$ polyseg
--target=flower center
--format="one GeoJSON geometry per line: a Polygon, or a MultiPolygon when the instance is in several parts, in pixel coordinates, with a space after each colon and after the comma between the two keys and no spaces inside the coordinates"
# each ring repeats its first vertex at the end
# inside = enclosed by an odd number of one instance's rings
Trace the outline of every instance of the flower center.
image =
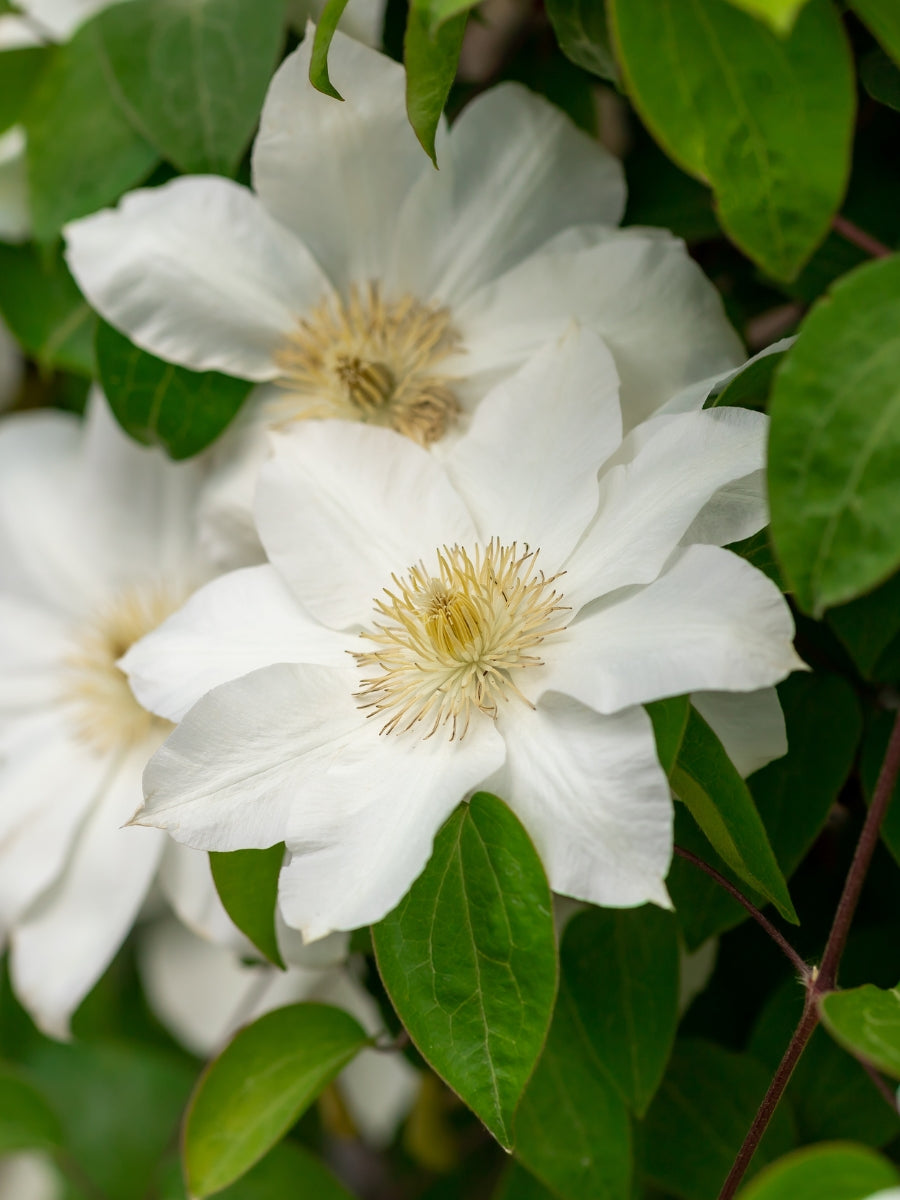
{"type": "Polygon", "coordinates": [[[280,382],[292,395],[274,406],[273,419],[289,420],[310,417],[328,417],[362,421],[392,428],[425,446],[440,439],[454,420],[460,408],[442,364],[462,346],[446,308],[425,305],[408,295],[392,303],[383,299],[378,284],[372,283],[364,288],[352,287],[347,303],[337,298],[326,299],[301,320],[288,341],[275,357],[282,374],[280,382]]]}
{"type": "Polygon", "coordinates": [[[152,735],[163,736],[173,726],[144,709],[133,695],[125,675],[116,664],[132,644],[161,624],[186,598],[185,591],[147,584],[126,589],[96,613],[76,634],[76,648],[64,660],[65,676],[63,699],[68,705],[77,736],[97,752],[106,753],[123,746],[136,744],[152,735]]]}
{"type": "Polygon", "coordinates": [[[476,546],[472,553],[457,546],[436,551],[437,571],[431,574],[421,562],[402,577],[392,576],[395,588],[374,601],[376,613],[372,628],[361,634],[376,648],[354,655],[362,668],[373,673],[363,678],[357,698],[370,715],[383,714],[387,719],[381,733],[405,732],[420,724],[429,738],[442,726],[448,726],[451,739],[465,735],[474,710],[495,719],[500,701],[515,696],[529,704],[516,683],[518,672],[543,664],[534,651],[544,639],[563,630],[561,594],[550,587],[559,576],[546,577],[537,567],[538,550],[519,553],[516,543],[504,547],[494,538],[484,547],[476,546]]]}

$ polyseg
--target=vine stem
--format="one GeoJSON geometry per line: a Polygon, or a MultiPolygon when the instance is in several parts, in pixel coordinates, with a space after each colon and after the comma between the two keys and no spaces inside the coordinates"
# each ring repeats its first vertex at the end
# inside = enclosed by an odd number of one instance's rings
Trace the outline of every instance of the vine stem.
{"type": "Polygon", "coordinates": [[[894,253],[891,248],[862,229],[842,215],[836,215],[832,222],[832,228],[841,236],[871,256],[877,258],[888,257],[894,253]]]}
{"type": "Polygon", "coordinates": [[[863,885],[877,844],[881,826],[900,773],[900,712],[897,712],[871,804],[861,832],[827,941],[820,968],[809,975],[803,1013],[720,1193],[719,1200],[731,1200],[746,1172],[799,1059],[818,1023],[818,1003],[820,996],[835,989],[838,970],[863,885]]]}
{"type": "Polygon", "coordinates": [[[674,853],[702,870],[743,906],[746,910],[780,948],[804,980],[810,977],[811,969],[786,939],[762,913],[725,877],[709,864],[683,847],[674,845],[674,853]]]}

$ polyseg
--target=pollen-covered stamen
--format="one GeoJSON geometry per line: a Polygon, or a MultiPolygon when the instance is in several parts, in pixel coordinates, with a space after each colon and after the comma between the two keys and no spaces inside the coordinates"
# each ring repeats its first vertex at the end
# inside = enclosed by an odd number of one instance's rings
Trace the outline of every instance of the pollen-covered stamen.
{"type": "Polygon", "coordinates": [[[63,700],[67,705],[77,738],[101,753],[137,744],[154,733],[164,734],[172,725],[142,708],[132,692],[126,676],[116,663],[135,642],[161,624],[186,598],[186,590],[146,583],[128,588],[95,612],[83,626],[74,631],[75,648],[64,661],[63,700]]]}
{"type": "Polygon", "coordinates": [[[390,427],[425,446],[441,438],[460,411],[450,377],[444,370],[445,361],[462,347],[447,308],[423,304],[408,295],[396,301],[385,301],[377,284],[371,283],[365,287],[352,287],[346,303],[336,297],[324,300],[303,319],[275,357],[282,374],[278,382],[291,393],[271,406],[272,420],[288,421],[308,417],[327,417],[356,420],[390,427]]]}
{"type": "Polygon", "coordinates": [[[518,671],[542,665],[542,659],[533,652],[545,639],[565,629],[559,614],[565,611],[561,594],[550,586],[559,576],[546,577],[537,567],[538,550],[519,553],[516,542],[504,547],[494,538],[485,547],[477,545],[473,551],[455,546],[436,551],[437,570],[432,574],[421,562],[402,577],[392,576],[395,590],[388,589],[374,602],[377,616],[372,629],[361,634],[376,647],[354,657],[367,672],[356,697],[369,714],[387,717],[382,733],[404,732],[420,725],[426,738],[447,725],[451,738],[464,736],[475,709],[494,719],[500,702],[514,696],[529,704],[516,682],[518,671]]]}

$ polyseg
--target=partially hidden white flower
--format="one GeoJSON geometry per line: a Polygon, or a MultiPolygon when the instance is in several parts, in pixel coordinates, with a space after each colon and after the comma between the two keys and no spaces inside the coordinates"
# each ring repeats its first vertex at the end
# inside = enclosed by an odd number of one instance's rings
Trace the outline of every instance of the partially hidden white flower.
{"type": "MultiPolygon", "coordinates": [[[[335,1005],[354,1016],[370,1035],[385,1033],[376,1003],[346,962],[347,938],[338,934],[311,947],[294,946],[288,930],[283,930],[279,945],[289,969],[282,971],[270,965],[242,960],[240,952],[196,937],[182,924],[171,917],[149,923],[139,931],[138,960],[145,993],[157,1016],[189,1050],[204,1057],[219,1051],[237,1028],[280,1006],[308,1000],[335,1005]]],[[[377,1146],[387,1144],[412,1105],[419,1081],[419,1075],[400,1054],[365,1049],[340,1074],[337,1085],[354,1124],[366,1141],[377,1146]]]]}
{"type": "MultiPolygon", "coordinates": [[[[339,26],[343,33],[367,45],[375,47],[381,44],[386,5],[386,0],[350,0],[341,14],[339,26]]],[[[288,18],[292,26],[302,33],[309,20],[318,21],[328,0],[288,0],[287,5],[288,18]]]]}
{"type": "Polygon", "coordinates": [[[25,15],[20,18],[12,18],[36,31],[42,41],[67,42],[81,25],[102,10],[123,0],[16,0],[17,7],[25,15]]]}
{"type": "Polygon", "coordinates": [[[166,724],[139,706],[116,662],[129,646],[180,605],[209,574],[197,556],[195,512],[201,473],[198,464],[172,464],[160,452],[139,447],[117,428],[100,394],[93,394],[84,424],[69,413],[46,411],[7,415],[0,423],[0,851],[0,938],[9,939],[11,977],[19,998],[44,1030],[64,1037],[72,1012],[104,969],[128,931],[155,874],[167,840],[150,831],[121,828],[140,801],[143,765],[168,731],[166,724]]]}
{"type": "Polygon", "coordinates": [[[479,95],[438,138],[439,172],[426,159],[408,124],[403,68],[384,56],[339,34],[332,45],[329,67],[344,104],[316,92],[308,81],[310,34],[274,75],[252,155],[254,192],[222,178],[188,177],[126,195],[118,206],[67,226],[68,262],[83,292],[102,315],[149,352],[194,369],[215,369],[272,385],[262,389],[224,445],[232,450],[210,506],[211,546],[227,566],[261,559],[252,525],[252,498],[266,430],[305,417],[352,419],[393,428],[425,446],[441,449],[459,435],[484,392],[577,320],[601,332],[618,368],[626,425],[633,426],[686,384],[739,364],[742,353],[715,291],[678,240],[660,230],[617,229],[626,194],[620,164],[552,105],[519,85],[505,84],[479,95]]]}
{"type": "MultiPolygon", "coordinates": [[[[671,853],[671,800],[643,703],[681,693],[757,692],[797,667],[789,610],[774,584],[737,556],[718,547],[748,533],[748,515],[720,497],[763,466],[766,419],[734,408],[657,417],[622,437],[617,369],[601,338],[583,330],[544,350],[485,398],[443,462],[393,431],[341,421],[304,422],[273,438],[273,454],[261,473],[255,517],[270,564],[236,571],[213,582],[126,656],[123,665],[145,706],[181,723],[147,768],[141,823],[162,827],[190,847],[224,850],[286,842],[292,857],[281,873],[280,902],[285,919],[309,940],[378,920],[396,904],[425,865],[438,826],[471,790],[487,786],[509,802],[538,846],[554,891],[603,905],[666,904],[665,877],[671,853]]],[[[765,512],[753,504],[749,525],[763,523],[765,512]]]]}
{"type": "Polygon", "coordinates": [[[49,1153],[41,1151],[21,1151],[0,1158],[0,1200],[64,1200],[68,1191],[64,1178],[49,1153]]]}

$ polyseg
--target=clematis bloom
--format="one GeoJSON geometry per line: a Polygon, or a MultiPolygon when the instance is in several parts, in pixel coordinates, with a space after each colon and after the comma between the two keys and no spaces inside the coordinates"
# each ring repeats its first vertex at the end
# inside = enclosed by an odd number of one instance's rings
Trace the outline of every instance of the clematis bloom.
{"type": "MultiPolygon", "coordinates": [[[[391,430],[339,421],[306,422],[276,436],[257,493],[256,520],[270,562],[214,580],[122,662],[142,703],[180,724],[148,766],[139,823],[162,828],[187,845],[221,851],[285,841],[292,857],[280,876],[280,903],[285,919],[309,940],[378,920],[395,906],[426,863],[437,828],[466,794],[485,786],[507,799],[534,838],[555,891],[602,905],[667,904],[664,882],[671,854],[671,800],[643,703],[665,696],[708,691],[751,692],[770,686],[796,666],[789,610],[773,583],[722,545],[747,532],[748,517],[728,489],[763,466],[766,420],[759,414],[727,408],[655,418],[622,438],[618,374],[600,337],[584,330],[543,351],[485,398],[443,462],[391,430]]],[[[750,524],[765,520],[755,505],[750,524]]]]}
{"type": "Polygon", "coordinates": [[[547,101],[512,83],[492,89],[475,99],[438,139],[439,172],[427,160],[407,122],[404,71],[397,63],[347,37],[335,36],[328,63],[344,104],[315,92],[308,80],[311,37],[282,63],[270,86],[253,150],[253,192],[221,177],[186,177],[126,195],[117,207],[74,222],[66,228],[68,262],[84,294],[105,319],[155,355],[197,370],[214,369],[267,384],[222,449],[223,467],[209,502],[210,542],[220,561],[233,565],[239,535],[249,560],[259,556],[252,524],[252,499],[266,429],[310,417],[348,419],[388,427],[436,450],[452,441],[489,386],[508,375],[577,319],[601,332],[617,364],[627,424],[635,424],[682,386],[739,364],[742,352],[716,292],[677,239],[657,230],[617,230],[626,196],[620,163],[547,101]]]}

